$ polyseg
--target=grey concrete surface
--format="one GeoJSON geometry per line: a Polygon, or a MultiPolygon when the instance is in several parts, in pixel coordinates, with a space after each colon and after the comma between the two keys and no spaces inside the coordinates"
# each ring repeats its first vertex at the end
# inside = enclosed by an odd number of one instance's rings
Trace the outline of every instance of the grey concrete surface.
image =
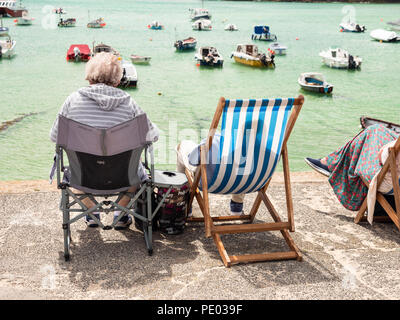
{"type": "MultiPolygon", "coordinates": [[[[304,257],[302,262],[292,261],[268,262],[236,265],[230,268],[224,267],[212,240],[205,238],[202,224],[190,224],[181,236],[165,236],[157,232],[154,236],[154,256],[148,257],[142,234],[132,226],[126,231],[87,229],[83,220],[73,224],[71,261],[65,262],[63,258],[63,241],[58,192],[31,192],[23,194],[0,194],[0,299],[261,299],[400,299],[400,233],[393,224],[355,225],[353,221],[354,213],[346,210],[339,204],[327,182],[302,183],[293,183],[293,190],[296,230],[292,235],[304,257]]],[[[285,250],[286,245],[279,232],[223,236],[229,254],[285,250]]],[[[268,194],[283,218],[285,211],[284,186],[280,183],[273,183],[268,194]]],[[[229,197],[211,196],[211,211],[218,214],[228,210],[229,197]]],[[[262,206],[256,221],[271,221],[266,209],[262,206]]],[[[245,208],[249,209],[254,195],[246,197],[245,208]]],[[[110,215],[101,218],[105,221],[113,219],[110,215]]]]}

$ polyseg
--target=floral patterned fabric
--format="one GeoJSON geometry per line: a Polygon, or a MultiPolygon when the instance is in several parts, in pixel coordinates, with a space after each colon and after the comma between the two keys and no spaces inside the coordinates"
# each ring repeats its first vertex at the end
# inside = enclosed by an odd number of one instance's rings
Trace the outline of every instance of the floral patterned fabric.
{"type": "Polygon", "coordinates": [[[375,175],[382,167],[379,162],[378,154],[381,148],[388,143],[397,139],[399,135],[393,131],[381,125],[373,125],[363,130],[355,137],[345,145],[336,151],[327,156],[327,160],[328,168],[332,173],[328,180],[341,204],[347,209],[353,211],[358,211],[368,192],[368,188],[364,184],[361,178],[370,183],[375,175]]]}

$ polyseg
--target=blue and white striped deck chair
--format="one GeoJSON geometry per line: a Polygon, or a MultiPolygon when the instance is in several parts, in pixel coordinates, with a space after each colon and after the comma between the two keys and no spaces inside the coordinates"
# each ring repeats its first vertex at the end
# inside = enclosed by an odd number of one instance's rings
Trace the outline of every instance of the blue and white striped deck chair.
{"type": "Polygon", "coordinates": [[[195,197],[203,214],[203,218],[192,218],[191,221],[204,221],[206,237],[213,237],[225,266],[229,267],[235,263],[291,259],[301,260],[301,254],[290,236],[288,231],[294,232],[293,209],[288,162],[287,142],[304,101],[304,96],[298,98],[278,99],[272,99],[226,100],[221,97],[214,116],[206,142],[200,149],[200,164],[193,178],[187,169],[186,173],[191,187],[190,207],[195,197]],[[229,256],[221,240],[220,234],[244,233],[280,230],[291,250],[287,252],[279,252],[259,254],[229,256]],[[210,216],[208,193],[221,194],[245,194],[254,192],[258,193],[249,215],[210,216]],[[281,156],[283,161],[288,221],[283,223],[265,192],[267,189],[281,156]],[[218,156],[213,155],[213,161],[216,165],[213,175],[207,182],[206,169],[208,154],[214,134],[218,126],[222,116],[221,128],[220,149],[218,156]],[[221,222],[243,220],[252,223],[262,201],[276,222],[271,223],[215,225],[214,222],[221,222]]]}

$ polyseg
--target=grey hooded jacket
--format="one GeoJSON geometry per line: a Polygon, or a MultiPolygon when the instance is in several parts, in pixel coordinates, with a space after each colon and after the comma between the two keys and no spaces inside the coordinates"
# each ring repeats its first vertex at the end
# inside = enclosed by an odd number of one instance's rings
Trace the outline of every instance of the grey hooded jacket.
{"type": "MultiPolygon", "coordinates": [[[[144,113],[141,108],[137,105],[130,95],[120,89],[101,84],[94,84],[80,89],[69,96],[64,103],[59,113],[68,118],[84,124],[99,128],[109,128],[118,124],[129,120],[140,114],[144,113]]],[[[150,142],[154,142],[158,140],[159,132],[158,128],[148,119],[150,131],[146,138],[150,142]]],[[[50,137],[53,142],[56,142],[58,129],[58,116],[50,132],[50,137]]]]}

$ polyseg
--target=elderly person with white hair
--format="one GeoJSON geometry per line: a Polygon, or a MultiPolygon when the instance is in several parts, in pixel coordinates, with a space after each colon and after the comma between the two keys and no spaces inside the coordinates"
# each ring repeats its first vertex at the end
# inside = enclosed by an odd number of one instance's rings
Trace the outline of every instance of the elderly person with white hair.
{"type": "MultiPolygon", "coordinates": [[[[59,113],[68,118],[87,125],[104,129],[112,127],[120,123],[130,120],[143,112],[129,94],[117,88],[123,75],[123,70],[117,57],[112,54],[103,52],[98,54],[89,61],[86,66],[86,80],[88,80],[90,85],[82,88],[71,94],[65,101],[59,113]]],[[[147,139],[154,142],[158,140],[159,131],[155,125],[149,120],[150,133],[147,139]]],[[[116,225],[115,228],[120,229],[127,228],[132,222],[132,218],[126,214],[116,225]]],[[[58,115],[50,132],[50,137],[53,142],[56,142],[58,129],[58,115]]],[[[85,221],[89,227],[94,227],[98,226],[94,220],[87,216],[85,221]]],[[[120,202],[121,206],[126,206],[130,200],[126,195],[120,202]]],[[[143,166],[139,166],[139,176],[145,178],[146,174],[144,170],[143,166]]],[[[88,198],[84,204],[90,208],[95,205],[88,198]]],[[[96,217],[100,220],[100,213],[95,212],[96,217]]],[[[117,211],[114,216],[116,217],[121,213],[117,211]]],[[[132,192],[136,189],[133,187],[128,191],[132,192]]]]}

